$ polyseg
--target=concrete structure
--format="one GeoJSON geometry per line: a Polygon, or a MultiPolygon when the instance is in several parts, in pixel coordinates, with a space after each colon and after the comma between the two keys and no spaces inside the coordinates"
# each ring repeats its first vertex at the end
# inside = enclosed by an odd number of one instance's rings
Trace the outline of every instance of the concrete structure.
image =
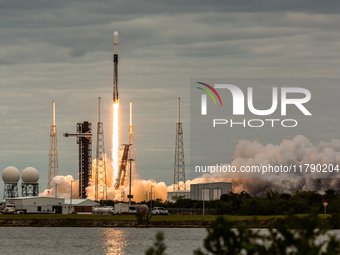
{"type": "Polygon", "coordinates": [[[178,190],[180,191],[176,190],[178,191],[171,191],[167,193],[167,200],[170,202],[176,202],[174,198],[173,200],[173,197],[183,197],[183,199],[190,199],[190,190],[178,190]]]}
{"type": "Polygon", "coordinates": [[[93,200],[87,199],[65,199],[65,203],[69,209],[70,213],[72,212],[81,213],[92,213],[92,207],[100,206],[100,203],[92,201],[93,200]]]}
{"type": "Polygon", "coordinates": [[[7,198],[6,201],[6,205],[9,204],[14,204],[15,206],[16,211],[22,211],[25,213],[47,213],[55,211],[55,213],[60,214],[68,214],[68,205],[65,204],[65,199],[61,198],[45,197],[20,197],[16,198],[7,198]]]}
{"type": "Polygon", "coordinates": [[[228,194],[230,190],[231,192],[232,190],[232,183],[222,182],[216,182],[212,183],[207,183],[191,184],[190,187],[190,198],[194,200],[206,200],[204,201],[211,200],[215,200],[220,199],[221,195],[224,194],[228,194]]]}

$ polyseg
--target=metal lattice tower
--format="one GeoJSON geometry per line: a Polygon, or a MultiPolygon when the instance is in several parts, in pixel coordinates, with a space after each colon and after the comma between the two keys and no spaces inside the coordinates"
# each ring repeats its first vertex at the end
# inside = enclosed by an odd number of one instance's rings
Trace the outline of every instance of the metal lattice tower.
{"type": "Polygon", "coordinates": [[[124,145],[124,149],[123,153],[119,167],[118,174],[118,176],[115,181],[114,186],[116,190],[120,188],[120,187],[125,185],[126,172],[126,168],[128,159],[129,151],[130,144],[121,144],[124,145]]]}
{"type": "Polygon", "coordinates": [[[177,103],[177,117],[176,132],[175,151],[175,155],[174,176],[174,190],[186,190],[185,181],[185,169],[184,156],[183,135],[182,124],[180,121],[180,98],[178,98],[177,103]]]}
{"type": "Polygon", "coordinates": [[[39,194],[39,184],[37,183],[22,183],[21,187],[22,189],[22,197],[31,197],[38,196],[39,194]]]}
{"type": "Polygon", "coordinates": [[[86,191],[89,181],[92,177],[92,125],[89,121],[85,121],[82,123],[77,123],[77,133],[74,134],[64,133],[64,137],[77,137],[77,144],[79,144],[79,199],[83,199],[87,198],[86,191]]]}
{"type": "Polygon", "coordinates": [[[55,121],[55,101],[53,101],[52,104],[52,122],[50,134],[50,143],[49,158],[49,162],[48,181],[47,188],[49,189],[53,188],[51,186],[51,182],[54,177],[59,175],[58,158],[57,138],[57,135],[55,121]]]}
{"type": "MultiPolygon", "coordinates": [[[[131,163],[131,169],[128,170],[132,172],[131,173],[131,181],[135,180],[138,178],[137,173],[136,159],[135,140],[134,127],[132,124],[132,102],[130,102],[130,124],[129,129],[128,144],[130,144],[130,146],[128,158],[133,160],[131,163]]],[[[130,174],[128,175],[129,177],[130,175],[130,174]]]]}
{"type": "Polygon", "coordinates": [[[99,106],[99,119],[97,127],[97,139],[96,160],[96,164],[95,185],[95,200],[99,201],[100,199],[105,200],[107,199],[107,184],[106,175],[105,156],[104,137],[103,124],[101,121],[101,99],[99,96],[98,100],[99,106]]]}
{"type": "Polygon", "coordinates": [[[18,187],[18,183],[4,183],[4,190],[3,199],[12,198],[14,198],[19,197],[18,187]]]}

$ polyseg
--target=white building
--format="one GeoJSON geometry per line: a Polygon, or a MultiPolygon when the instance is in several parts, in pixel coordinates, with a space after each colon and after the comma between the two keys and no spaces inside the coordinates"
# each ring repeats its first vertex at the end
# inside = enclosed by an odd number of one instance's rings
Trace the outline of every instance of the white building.
{"type": "Polygon", "coordinates": [[[70,212],[83,213],[92,213],[92,207],[100,206],[100,203],[93,201],[89,199],[65,199],[65,203],[70,209],[72,206],[72,210],[70,210],[70,212]]]}
{"type": "Polygon", "coordinates": [[[55,211],[55,213],[60,214],[68,214],[68,205],[65,204],[65,199],[63,198],[44,197],[40,197],[36,196],[38,197],[26,197],[10,198],[6,199],[6,205],[9,204],[14,204],[15,208],[15,210],[23,211],[25,213],[47,213],[55,211]]]}

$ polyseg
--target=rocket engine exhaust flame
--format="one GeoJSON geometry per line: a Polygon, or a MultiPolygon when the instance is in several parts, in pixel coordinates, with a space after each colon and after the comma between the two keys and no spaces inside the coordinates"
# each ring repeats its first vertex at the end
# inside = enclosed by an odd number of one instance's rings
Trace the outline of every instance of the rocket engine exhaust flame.
{"type": "Polygon", "coordinates": [[[118,166],[119,160],[119,124],[118,120],[119,116],[119,101],[118,101],[113,104],[113,125],[112,144],[112,159],[113,175],[113,179],[114,183],[115,183],[118,176],[119,164],[118,166]]]}

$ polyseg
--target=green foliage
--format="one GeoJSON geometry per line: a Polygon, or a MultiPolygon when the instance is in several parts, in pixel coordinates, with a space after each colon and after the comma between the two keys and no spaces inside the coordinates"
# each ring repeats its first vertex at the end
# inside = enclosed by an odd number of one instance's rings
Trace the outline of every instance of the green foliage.
{"type": "MultiPolygon", "coordinates": [[[[206,201],[205,206],[206,209],[216,209],[215,213],[222,215],[223,214],[236,215],[281,215],[288,212],[291,212],[295,214],[307,214],[314,210],[315,210],[320,214],[324,214],[324,208],[322,204],[324,201],[328,201],[327,213],[336,213],[340,207],[340,196],[332,189],[327,189],[323,195],[316,191],[298,191],[294,194],[281,193],[272,190],[268,190],[265,197],[253,197],[244,190],[240,193],[222,194],[220,200],[206,201]]],[[[185,199],[180,196],[175,196],[175,203],[158,199],[152,201],[153,206],[165,207],[171,211],[171,208],[190,208],[199,209],[203,208],[203,202],[189,199],[185,199]]]]}
{"type": "Polygon", "coordinates": [[[340,229],[340,217],[339,213],[334,213],[330,215],[332,216],[328,218],[328,221],[330,225],[333,229],[340,229]]]}
{"type": "MultiPolygon", "coordinates": [[[[260,236],[255,232],[248,228],[243,225],[237,227],[237,231],[233,231],[231,221],[223,217],[218,217],[213,223],[211,227],[207,229],[208,235],[204,241],[204,246],[207,251],[211,254],[226,255],[242,254],[242,250],[246,249],[248,253],[246,254],[255,254],[256,251],[260,250],[260,245],[253,241],[256,238],[260,238],[260,236]]],[[[193,254],[202,255],[204,254],[201,250],[196,250],[193,254]]]]}
{"type": "Polygon", "coordinates": [[[291,196],[292,198],[291,194],[285,193],[281,193],[280,195],[280,199],[283,200],[287,201],[291,200],[291,196]]]}
{"type": "MultiPolygon", "coordinates": [[[[329,235],[329,240],[322,239],[318,238],[326,233],[326,229],[323,229],[321,223],[315,211],[309,215],[302,217],[295,216],[291,214],[284,219],[278,219],[268,230],[269,234],[260,234],[259,230],[250,229],[244,225],[240,225],[235,228],[232,223],[228,218],[220,216],[212,223],[211,227],[207,228],[208,234],[204,241],[204,248],[209,254],[224,255],[240,255],[242,254],[253,255],[331,255],[340,254],[340,240],[337,240],[335,236],[329,235]]],[[[161,255],[164,254],[165,248],[163,236],[158,233],[154,247],[150,247],[145,254],[150,255],[157,254],[161,255]]],[[[194,251],[194,255],[207,255],[199,249],[194,251]]]]}
{"type": "Polygon", "coordinates": [[[178,201],[178,200],[183,199],[186,197],[184,196],[180,196],[176,195],[171,197],[173,198],[171,199],[175,200],[176,204],[178,201]]]}
{"type": "Polygon", "coordinates": [[[156,242],[155,242],[153,247],[150,247],[146,252],[145,250],[145,255],[167,255],[164,252],[166,248],[166,245],[164,243],[164,236],[163,232],[157,232],[156,237],[156,242]]]}
{"type": "Polygon", "coordinates": [[[135,216],[138,224],[142,225],[143,224],[147,225],[147,227],[150,222],[152,217],[153,216],[149,213],[144,213],[137,211],[136,215],[135,216]]]}

